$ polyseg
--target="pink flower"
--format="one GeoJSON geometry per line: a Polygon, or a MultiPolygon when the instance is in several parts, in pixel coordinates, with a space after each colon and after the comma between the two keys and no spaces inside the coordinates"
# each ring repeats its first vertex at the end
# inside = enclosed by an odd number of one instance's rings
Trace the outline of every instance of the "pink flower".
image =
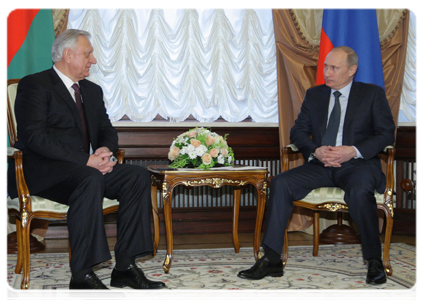
{"type": "Polygon", "coordinates": [[[209,146],[213,144],[215,139],[214,138],[213,136],[209,135],[206,136],[206,140],[205,142],[207,146],[209,146]]]}
{"type": "Polygon", "coordinates": [[[202,158],[202,162],[206,165],[209,165],[210,164],[212,160],[212,156],[208,153],[206,153],[200,158],[202,158]]]}
{"type": "Polygon", "coordinates": [[[197,131],[195,130],[191,130],[193,131],[189,131],[187,134],[189,138],[193,138],[196,137],[197,133],[197,131]]]}
{"type": "Polygon", "coordinates": [[[212,157],[217,157],[219,153],[219,150],[214,148],[210,150],[209,153],[212,157]]]}
{"type": "Polygon", "coordinates": [[[225,158],[228,154],[228,149],[226,148],[221,148],[220,151],[221,153],[225,158]]]}
{"type": "Polygon", "coordinates": [[[193,146],[197,148],[197,147],[201,145],[201,142],[199,140],[195,139],[191,139],[190,142],[193,146]]]}
{"type": "Polygon", "coordinates": [[[174,146],[172,146],[169,152],[168,156],[169,160],[173,161],[176,157],[178,157],[180,149],[178,147],[174,146]]]}

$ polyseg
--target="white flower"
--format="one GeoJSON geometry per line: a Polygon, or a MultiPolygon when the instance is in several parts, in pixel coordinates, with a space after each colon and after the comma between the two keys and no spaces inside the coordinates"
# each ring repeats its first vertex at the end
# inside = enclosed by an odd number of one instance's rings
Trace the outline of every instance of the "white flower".
{"type": "Polygon", "coordinates": [[[220,164],[224,164],[224,159],[223,155],[220,154],[217,158],[217,162],[220,164]]]}
{"type": "Polygon", "coordinates": [[[232,161],[232,156],[228,156],[227,159],[228,163],[231,163],[232,161]]]}
{"type": "Polygon", "coordinates": [[[190,151],[192,152],[188,152],[188,155],[190,159],[195,159],[197,157],[197,153],[194,151],[190,151]]]}
{"type": "Polygon", "coordinates": [[[207,152],[207,150],[208,150],[206,146],[202,145],[198,146],[196,149],[195,147],[195,151],[198,157],[199,155],[200,157],[204,155],[203,154],[207,152]]]}

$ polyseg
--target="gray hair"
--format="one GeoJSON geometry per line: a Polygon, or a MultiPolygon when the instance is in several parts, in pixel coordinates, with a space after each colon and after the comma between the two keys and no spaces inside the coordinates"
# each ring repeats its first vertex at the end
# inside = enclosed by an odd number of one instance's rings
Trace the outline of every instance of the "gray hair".
{"type": "Polygon", "coordinates": [[[72,29],[68,29],[63,32],[57,37],[53,43],[51,53],[53,62],[57,62],[61,60],[62,59],[63,51],[67,48],[72,48],[77,42],[79,36],[85,36],[89,41],[92,35],[88,32],[83,30],[72,29]]]}
{"type": "Polygon", "coordinates": [[[346,53],[347,53],[347,62],[348,68],[349,68],[354,65],[358,66],[359,59],[357,53],[351,48],[347,46],[339,46],[332,49],[331,52],[336,51],[342,51],[346,53]]]}

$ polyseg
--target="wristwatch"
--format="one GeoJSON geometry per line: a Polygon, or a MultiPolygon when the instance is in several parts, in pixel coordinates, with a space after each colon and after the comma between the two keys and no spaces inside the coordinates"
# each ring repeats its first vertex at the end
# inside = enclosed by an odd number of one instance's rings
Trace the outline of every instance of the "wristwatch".
{"type": "Polygon", "coordinates": [[[308,163],[309,162],[314,159],[317,158],[314,152],[312,152],[309,157],[308,159],[308,163]]]}
{"type": "Polygon", "coordinates": [[[119,160],[113,155],[111,156],[110,157],[110,162],[116,162],[119,160]]]}

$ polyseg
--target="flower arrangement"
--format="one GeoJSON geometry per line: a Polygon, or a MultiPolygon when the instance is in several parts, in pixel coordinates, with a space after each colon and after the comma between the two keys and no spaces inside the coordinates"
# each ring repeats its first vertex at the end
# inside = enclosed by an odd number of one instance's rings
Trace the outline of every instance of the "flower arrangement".
{"type": "Polygon", "coordinates": [[[192,167],[194,168],[207,170],[213,167],[224,166],[232,166],[234,161],[234,155],[232,150],[226,142],[227,134],[223,137],[205,128],[194,128],[178,136],[172,143],[168,156],[169,160],[173,162],[168,166],[175,168],[192,167]]]}

